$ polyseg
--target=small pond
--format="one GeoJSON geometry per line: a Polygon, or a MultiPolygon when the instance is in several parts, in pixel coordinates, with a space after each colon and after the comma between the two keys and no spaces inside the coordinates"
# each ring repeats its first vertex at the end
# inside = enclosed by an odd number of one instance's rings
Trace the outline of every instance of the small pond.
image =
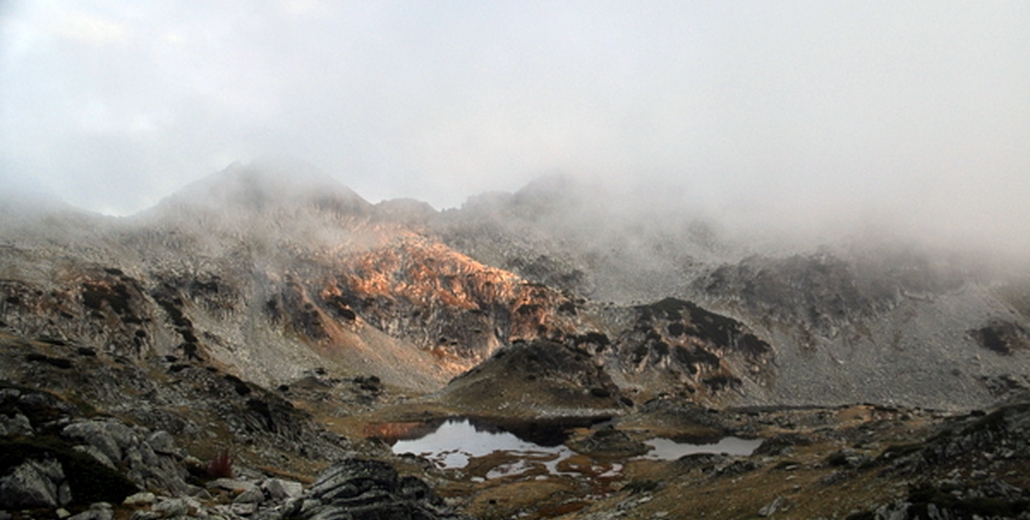
{"type": "MultiPolygon", "coordinates": [[[[442,469],[466,469],[470,464],[487,467],[475,472],[487,479],[526,474],[542,478],[546,475],[574,476],[583,473],[583,458],[562,443],[568,438],[569,425],[559,430],[552,425],[540,426],[524,425],[514,428],[519,434],[497,426],[468,419],[450,419],[431,423],[397,423],[377,426],[377,431],[391,431],[394,435],[378,436],[390,444],[395,454],[412,454],[424,457],[442,469]]],[[[663,438],[654,438],[644,442],[653,448],[640,458],[655,460],[673,460],[693,453],[725,453],[733,455],[749,455],[762,441],[725,437],[712,444],[682,443],[663,438]]],[[[621,463],[592,461],[588,471],[596,476],[616,476],[621,469],[621,463]]]]}
{"type": "Polygon", "coordinates": [[[398,440],[392,447],[392,451],[397,454],[409,453],[425,457],[442,469],[458,469],[466,467],[472,459],[502,453],[527,461],[505,470],[505,474],[516,474],[529,467],[528,461],[534,461],[545,465],[549,473],[558,474],[557,464],[575,453],[562,444],[546,446],[521,438],[510,432],[487,426],[478,426],[466,418],[459,420],[447,420],[430,433],[416,439],[398,440]]]}
{"type": "Polygon", "coordinates": [[[751,455],[764,439],[744,439],[730,436],[721,438],[716,442],[708,444],[700,444],[680,442],[665,438],[655,438],[643,441],[653,449],[641,458],[656,460],[674,460],[687,455],[702,453],[726,454],[740,456],[751,455]]]}

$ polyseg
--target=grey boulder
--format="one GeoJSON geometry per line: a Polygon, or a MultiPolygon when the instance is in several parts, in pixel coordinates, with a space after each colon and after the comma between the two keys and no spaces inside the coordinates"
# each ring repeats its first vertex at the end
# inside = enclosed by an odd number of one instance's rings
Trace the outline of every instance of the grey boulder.
{"type": "Polygon", "coordinates": [[[41,461],[28,460],[15,467],[0,479],[0,508],[7,509],[20,509],[41,507],[54,508],[68,503],[71,499],[70,489],[65,480],[65,475],[59,462],[53,459],[45,459],[41,461]]]}

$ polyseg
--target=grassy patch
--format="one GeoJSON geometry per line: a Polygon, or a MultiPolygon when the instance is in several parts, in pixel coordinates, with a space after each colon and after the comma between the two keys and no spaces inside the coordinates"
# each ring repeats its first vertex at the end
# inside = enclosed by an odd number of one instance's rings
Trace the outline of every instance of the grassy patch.
{"type": "Polygon", "coordinates": [[[637,494],[647,492],[652,492],[658,489],[660,485],[660,482],[653,480],[635,480],[630,482],[623,487],[623,490],[627,491],[631,494],[637,494]]]}

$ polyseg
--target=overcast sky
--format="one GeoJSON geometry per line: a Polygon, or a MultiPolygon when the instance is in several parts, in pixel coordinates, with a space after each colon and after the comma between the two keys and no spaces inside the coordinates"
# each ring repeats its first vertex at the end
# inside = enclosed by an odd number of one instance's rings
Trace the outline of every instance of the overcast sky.
{"type": "Polygon", "coordinates": [[[105,213],[126,214],[148,207],[184,185],[238,161],[285,154],[311,162],[370,200],[413,196],[440,208],[459,206],[469,195],[489,190],[515,190],[541,174],[559,172],[617,183],[648,182],[662,198],[745,213],[762,204],[793,220],[893,215],[908,222],[933,223],[957,236],[993,235],[1030,244],[1030,2],[907,1],[665,2],[463,1],[362,2],[326,1],[0,1],[0,190],[27,189],[50,193],[74,205],[105,213]]]}

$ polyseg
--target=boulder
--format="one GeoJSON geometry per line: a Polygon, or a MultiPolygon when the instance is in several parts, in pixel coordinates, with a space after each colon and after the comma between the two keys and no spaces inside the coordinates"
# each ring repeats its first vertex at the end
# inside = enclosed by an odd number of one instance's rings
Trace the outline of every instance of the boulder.
{"type": "Polygon", "coordinates": [[[852,469],[861,467],[872,462],[872,457],[866,454],[860,453],[850,448],[844,448],[829,455],[826,460],[827,464],[838,467],[842,467],[852,469]]]}
{"type": "Polygon", "coordinates": [[[112,469],[118,470],[113,461],[110,460],[107,455],[95,446],[86,444],[87,445],[80,445],[74,446],[74,450],[86,453],[102,464],[112,469]]]}
{"type": "Polygon", "coordinates": [[[775,500],[763,507],[757,512],[758,516],[763,518],[770,517],[783,507],[786,499],[782,496],[777,496],[775,500]]]}
{"type": "Polygon", "coordinates": [[[46,459],[41,461],[29,460],[15,467],[0,479],[0,509],[24,509],[41,507],[52,508],[67,504],[72,498],[60,463],[52,459],[46,459]]]}
{"type": "Polygon", "coordinates": [[[371,491],[393,492],[395,488],[398,477],[396,470],[388,464],[380,461],[359,459],[349,459],[338,463],[323,472],[313,485],[309,492],[311,496],[323,501],[331,501],[337,498],[347,499],[361,495],[371,491]]]}
{"type": "Polygon", "coordinates": [[[305,520],[348,519],[358,520],[387,518],[402,520],[435,520],[464,518],[453,511],[421,481],[413,477],[399,478],[396,470],[385,462],[361,459],[346,459],[338,462],[321,474],[301,500],[291,500],[292,507],[284,507],[284,517],[305,520]]]}
{"type": "Polygon", "coordinates": [[[125,476],[139,487],[159,490],[176,496],[190,492],[190,486],[185,482],[186,470],[179,462],[182,458],[170,435],[162,431],[152,433],[141,427],[139,434],[126,425],[115,420],[84,420],[67,425],[61,432],[61,436],[73,442],[82,443],[74,448],[89,454],[106,466],[113,468],[125,468],[125,476]],[[156,451],[150,443],[151,439],[160,447],[156,451]]]}
{"type": "Polygon", "coordinates": [[[258,503],[244,503],[234,502],[230,507],[230,511],[234,514],[238,516],[249,516],[254,514],[258,509],[258,503]]]}
{"type": "Polygon", "coordinates": [[[219,478],[211,481],[206,484],[206,487],[210,489],[220,489],[236,493],[240,493],[257,488],[257,485],[251,482],[237,479],[223,478],[219,478]]]}
{"type": "Polygon", "coordinates": [[[150,505],[156,501],[156,497],[153,493],[147,492],[140,492],[127,497],[123,502],[124,505],[131,506],[135,506],[150,505]]]}
{"type": "Polygon", "coordinates": [[[265,494],[256,486],[241,493],[234,499],[234,503],[249,504],[257,504],[263,502],[265,499],[265,494]]]}
{"type": "Polygon", "coordinates": [[[150,434],[146,439],[146,442],[155,453],[162,455],[173,456],[181,459],[184,456],[183,451],[176,446],[174,438],[166,431],[160,430],[150,434]]]}
{"type": "Polygon", "coordinates": [[[183,499],[168,499],[155,504],[150,508],[154,512],[159,513],[166,517],[176,517],[188,515],[190,508],[188,502],[183,499]]]}
{"type": "Polygon", "coordinates": [[[113,520],[114,514],[111,504],[103,502],[93,504],[85,511],[70,517],[68,520],[113,520]]]}
{"type": "Polygon", "coordinates": [[[12,416],[0,413],[0,436],[31,436],[34,432],[29,419],[21,413],[17,413],[12,416]]]}
{"type": "Polygon", "coordinates": [[[273,478],[265,480],[261,483],[261,487],[270,498],[277,501],[283,501],[289,499],[300,497],[303,493],[303,486],[301,483],[282,479],[273,478]]]}
{"type": "Polygon", "coordinates": [[[114,421],[83,421],[70,424],[62,430],[61,435],[66,438],[93,446],[103,453],[110,461],[116,464],[122,462],[126,451],[130,446],[138,444],[138,439],[132,430],[124,424],[114,421]]]}

